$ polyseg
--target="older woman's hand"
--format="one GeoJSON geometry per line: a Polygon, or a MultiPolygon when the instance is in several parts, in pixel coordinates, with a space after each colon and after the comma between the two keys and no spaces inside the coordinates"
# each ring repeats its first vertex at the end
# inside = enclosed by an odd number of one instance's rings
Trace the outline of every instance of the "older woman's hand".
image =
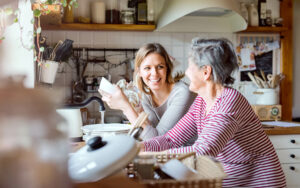
{"type": "Polygon", "coordinates": [[[115,86],[116,90],[116,91],[114,94],[110,94],[102,90],[99,90],[99,92],[102,96],[102,100],[106,102],[110,108],[115,109],[121,110],[123,111],[127,109],[130,105],[130,104],[127,98],[121,89],[117,86],[115,86]]]}

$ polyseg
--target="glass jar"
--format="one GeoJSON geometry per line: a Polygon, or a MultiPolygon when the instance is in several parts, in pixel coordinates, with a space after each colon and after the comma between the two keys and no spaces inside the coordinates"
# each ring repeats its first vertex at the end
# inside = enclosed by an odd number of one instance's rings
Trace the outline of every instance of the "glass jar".
{"type": "Polygon", "coordinates": [[[134,24],[135,22],[134,15],[134,11],[132,10],[122,10],[121,13],[121,23],[124,24],[134,24]]]}

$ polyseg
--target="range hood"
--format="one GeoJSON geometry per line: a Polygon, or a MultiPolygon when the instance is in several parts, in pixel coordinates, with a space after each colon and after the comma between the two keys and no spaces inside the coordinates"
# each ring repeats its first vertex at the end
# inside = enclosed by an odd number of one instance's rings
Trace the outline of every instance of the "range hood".
{"type": "Polygon", "coordinates": [[[165,0],[164,4],[157,21],[157,27],[156,31],[165,32],[235,32],[247,29],[247,24],[244,18],[240,15],[239,1],[235,0],[165,0]]]}

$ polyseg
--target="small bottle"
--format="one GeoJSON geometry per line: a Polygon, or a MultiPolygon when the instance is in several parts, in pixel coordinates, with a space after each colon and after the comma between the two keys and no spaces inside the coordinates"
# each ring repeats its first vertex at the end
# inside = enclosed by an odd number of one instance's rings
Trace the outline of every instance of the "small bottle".
{"type": "Polygon", "coordinates": [[[241,14],[243,18],[244,18],[247,23],[248,23],[249,20],[248,11],[245,3],[242,2],[240,5],[241,10],[241,14]]]}
{"type": "Polygon", "coordinates": [[[148,24],[154,24],[154,0],[147,0],[147,18],[148,24]]]}
{"type": "Polygon", "coordinates": [[[272,12],[269,8],[266,12],[266,25],[268,26],[272,26],[272,15],[271,17],[272,13],[272,12]]]}
{"type": "Polygon", "coordinates": [[[139,24],[147,24],[147,1],[145,0],[138,0],[137,4],[136,5],[136,23],[139,24]]]}
{"type": "Polygon", "coordinates": [[[259,26],[266,26],[266,15],[267,5],[266,0],[258,0],[258,6],[259,22],[259,26]]]}
{"type": "Polygon", "coordinates": [[[254,3],[251,3],[248,10],[249,16],[249,24],[250,26],[254,26],[255,27],[259,25],[259,21],[257,9],[254,3]]]}

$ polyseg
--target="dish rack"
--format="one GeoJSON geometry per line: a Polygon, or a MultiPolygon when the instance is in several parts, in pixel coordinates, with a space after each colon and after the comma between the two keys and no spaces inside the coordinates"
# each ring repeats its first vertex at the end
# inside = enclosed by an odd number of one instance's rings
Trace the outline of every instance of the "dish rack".
{"type": "MultiPolygon", "coordinates": [[[[127,176],[132,179],[149,188],[159,187],[164,188],[170,187],[175,188],[181,188],[186,187],[197,188],[201,187],[202,188],[206,187],[213,188],[222,188],[222,181],[226,176],[221,163],[210,157],[206,156],[199,156],[193,155],[181,161],[185,165],[191,168],[196,170],[199,174],[199,178],[191,180],[185,180],[163,179],[142,179],[140,175],[138,174],[136,166],[137,163],[135,162],[130,163],[126,168],[127,176]]],[[[145,159],[145,154],[149,160],[153,157],[155,164],[164,163],[171,159],[178,158],[184,154],[176,154],[156,153],[152,152],[150,153],[146,153],[142,156],[137,156],[145,159]]]]}

